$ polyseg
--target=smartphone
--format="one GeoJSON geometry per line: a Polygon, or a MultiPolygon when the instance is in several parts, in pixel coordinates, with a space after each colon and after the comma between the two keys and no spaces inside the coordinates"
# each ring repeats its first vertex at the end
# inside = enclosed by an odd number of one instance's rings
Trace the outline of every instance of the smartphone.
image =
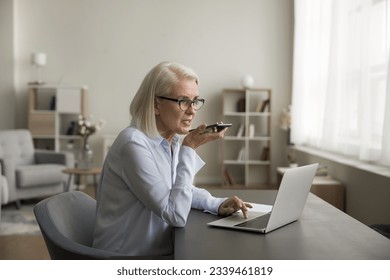
{"type": "MultiPolygon", "coordinates": [[[[221,123],[222,124],[217,123],[216,124],[208,125],[204,133],[220,132],[222,130],[228,127],[231,127],[232,125],[233,124],[221,123]],[[216,131],[214,131],[215,129],[216,127],[216,131]]],[[[196,129],[192,129],[188,131],[191,132],[195,130],[196,129]]]]}

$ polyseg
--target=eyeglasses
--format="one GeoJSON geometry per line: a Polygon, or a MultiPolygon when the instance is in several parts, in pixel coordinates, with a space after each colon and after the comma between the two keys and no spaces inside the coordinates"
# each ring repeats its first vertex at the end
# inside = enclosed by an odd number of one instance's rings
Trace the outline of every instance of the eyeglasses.
{"type": "Polygon", "coordinates": [[[176,102],[178,103],[181,110],[184,111],[188,110],[192,104],[196,111],[200,109],[204,105],[205,101],[205,99],[197,99],[192,100],[188,98],[184,98],[176,99],[160,96],[156,96],[159,98],[171,101],[176,102]]]}

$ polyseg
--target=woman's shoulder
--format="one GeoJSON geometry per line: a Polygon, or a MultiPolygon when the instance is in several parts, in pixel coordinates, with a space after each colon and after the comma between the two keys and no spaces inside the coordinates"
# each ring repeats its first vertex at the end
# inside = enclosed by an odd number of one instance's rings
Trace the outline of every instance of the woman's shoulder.
{"type": "Polygon", "coordinates": [[[123,143],[126,142],[141,140],[147,137],[146,136],[146,135],[141,132],[140,130],[135,127],[131,126],[128,126],[120,132],[117,138],[117,140],[123,143]]]}
{"type": "Polygon", "coordinates": [[[129,143],[145,143],[143,144],[152,143],[156,143],[156,141],[159,141],[159,137],[155,138],[151,138],[149,137],[144,133],[140,130],[133,126],[129,126],[127,127],[121,131],[117,138],[118,142],[122,144],[121,145],[129,143]]]}

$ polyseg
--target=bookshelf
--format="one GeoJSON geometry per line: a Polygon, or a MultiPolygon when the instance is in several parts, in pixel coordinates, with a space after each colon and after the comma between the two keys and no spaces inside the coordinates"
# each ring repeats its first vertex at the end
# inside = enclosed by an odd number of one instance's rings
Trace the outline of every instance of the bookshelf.
{"type": "Polygon", "coordinates": [[[222,118],[225,123],[232,123],[233,125],[226,133],[221,145],[222,165],[222,172],[223,184],[226,186],[239,187],[261,187],[270,183],[271,177],[271,101],[272,93],[271,89],[260,89],[224,89],[222,93],[222,118]]]}
{"type": "Polygon", "coordinates": [[[28,127],[31,132],[34,142],[35,147],[39,149],[45,149],[59,151],[68,149],[69,144],[78,144],[81,138],[76,134],[74,128],[72,131],[72,124],[77,124],[79,115],[87,116],[87,88],[80,86],[60,86],[38,85],[28,87],[29,108],[28,115],[28,127]]]}

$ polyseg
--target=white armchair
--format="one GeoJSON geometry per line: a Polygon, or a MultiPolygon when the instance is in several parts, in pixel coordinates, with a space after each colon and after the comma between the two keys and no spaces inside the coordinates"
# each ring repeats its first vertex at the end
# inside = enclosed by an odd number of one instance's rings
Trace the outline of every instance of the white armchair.
{"type": "Polygon", "coordinates": [[[8,186],[6,178],[2,174],[2,166],[0,161],[0,206],[8,203],[8,186]]]}
{"type": "Polygon", "coordinates": [[[6,185],[6,180],[4,176],[3,176],[1,171],[2,169],[1,162],[0,165],[0,220],[1,218],[1,209],[2,205],[7,203],[8,201],[8,189],[6,185]]]}
{"type": "Polygon", "coordinates": [[[2,179],[0,174],[0,222],[1,220],[1,215],[2,201],[2,183],[1,179],[2,179]]]}
{"type": "Polygon", "coordinates": [[[8,197],[8,202],[15,202],[18,208],[22,199],[26,199],[49,196],[63,191],[67,176],[61,172],[65,167],[74,167],[74,157],[72,153],[62,152],[57,152],[45,150],[34,150],[32,137],[29,130],[10,130],[0,131],[0,164],[3,166],[1,171],[6,180],[8,197]]]}

